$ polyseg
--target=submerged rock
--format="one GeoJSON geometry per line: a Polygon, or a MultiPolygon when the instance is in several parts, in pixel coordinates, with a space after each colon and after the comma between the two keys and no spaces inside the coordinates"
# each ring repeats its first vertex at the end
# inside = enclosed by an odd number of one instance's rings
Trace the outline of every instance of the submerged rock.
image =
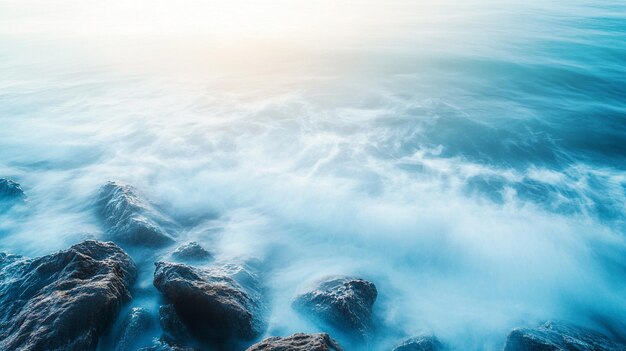
{"type": "Polygon", "coordinates": [[[97,202],[99,213],[107,227],[107,235],[110,239],[120,243],[143,246],[162,246],[174,242],[174,233],[177,229],[177,225],[148,202],[138,196],[133,187],[113,182],[109,182],[100,189],[97,202]]]}
{"type": "Polygon", "coordinates": [[[336,341],[331,338],[328,334],[309,334],[297,333],[287,337],[270,337],[250,347],[245,351],[342,351],[342,349],[336,341]]]}
{"type": "Polygon", "coordinates": [[[116,317],[122,304],[130,299],[129,288],[136,275],[136,268],[132,260],[122,249],[110,242],[85,241],[65,250],[35,259],[28,259],[14,255],[0,254],[0,350],[89,350],[95,348],[101,333],[107,329],[116,317]]]}
{"type": "Polygon", "coordinates": [[[190,242],[179,247],[172,253],[172,257],[179,260],[190,261],[198,261],[209,260],[212,256],[212,254],[196,242],[190,242]]]}
{"type": "Polygon", "coordinates": [[[176,311],[174,305],[170,304],[162,305],[159,310],[159,319],[162,330],[163,330],[165,339],[174,340],[189,340],[191,336],[187,328],[181,320],[176,311]]]}
{"type": "Polygon", "coordinates": [[[20,184],[17,183],[9,179],[4,178],[0,178],[0,208],[17,203],[26,199],[26,195],[21,188],[20,184]]]}
{"type": "Polygon", "coordinates": [[[143,335],[147,330],[151,328],[154,323],[154,318],[145,308],[134,307],[125,319],[123,327],[117,340],[117,344],[114,351],[135,351],[138,345],[143,339],[143,335]]]}
{"type": "Polygon", "coordinates": [[[616,343],[605,336],[592,330],[557,322],[548,322],[536,328],[519,328],[512,330],[508,336],[504,350],[507,351],[626,351],[626,345],[616,343]]]}
{"type": "Polygon", "coordinates": [[[374,284],[365,280],[346,277],[335,277],[323,281],[314,289],[297,297],[293,305],[298,310],[312,315],[324,322],[344,332],[357,332],[362,335],[366,334],[371,326],[372,307],[376,300],[378,293],[374,284]]]}
{"type": "Polygon", "coordinates": [[[178,345],[174,343],[163,340],[155,340],[151,346],[138,349],[137,351],[199,351],[198,349],[191,347],[186,347],[178,345]]]}
{"type": "Polygon", "coordinates": [[[182,264],[157,262],[154,277],[154,285],[174,306],[177,314],[193,336],[200,341],[211,344],[235,344],[240,341],[250,341],[259,335],[263,328],[260,294],[255,288],[259,285],[254,275],[241,266],[225,266],[218,269],[200,269],[182,264]]]}
{"type": "Polygon", "coordinates": [[[435,336],[429,335],[420,336],[406,340],[401,344],[394,348],[394,351],[439,351],[444,350],[444,346],[435,336]]]}

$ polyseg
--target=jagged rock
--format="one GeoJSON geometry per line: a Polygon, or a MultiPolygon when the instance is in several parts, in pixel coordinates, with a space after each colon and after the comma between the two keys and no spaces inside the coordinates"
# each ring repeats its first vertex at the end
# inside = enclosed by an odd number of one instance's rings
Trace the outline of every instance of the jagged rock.
{"type": "Polygon", "coordinates": [[[371,327],[372,308],[377,296],[377,290],[374,284],[365,280],[346,277],[335,277],[323,281],[314,289],[297,297],[293,305],[298,310],[312,315],[324,322],[344,332],[356,332],[364,336],[371,327]]]}
{"type": "Polygon", "coordinates": [[[136,275],[136,268],[132,260],[122,249],[110,242],[85,241],[65,250],[35,259],[28,259],[14,255],[0,254],[0,350],[89,350],[95,348],[100,335],[114,321],[122,304],[130,299],[129,288],[136,275]]]}
{"type": "Polygon", "coordinates": [[[174,242],[174,234],[177,230],[177,225],[148,202],[139,197],[133,187],[113,182],[109,182],[101,188],[96,202],[99,212],[107,228],[107,235],[110,239],[120,243],[143,246],[162,246],[174,242]]]}
{"type": "Polygon", "coordinates": [[[161,327],[165,335],[165,339],[176,340],[180,340],[182,341],[189,340],[191,336],[187,328],[181,320],[176,311],[174,305],[170,304],[162,305],[159,310],[159,318],[161,327]]]}
{"type": "Polygon", "coordinates": [[[9,179],[4,178],[0,178],[0,209],[10,207],[16,203],[26,200],[26,196],[19,184],[9,179]]]}
{"type": "Polygon", "coordinates": [[[138,343],[143,339],[143,334],[147,330],[151,328],[154,323],[154,318],[145,308],[134,307],[125,319],[123,327],[117,339],[117,344],[114,351],[135,351],[138,343]]]}
{"type": "Polygon", "coordinates": [[[394,348],[394,351],[439,351],[444,350],[444,346],[435,336],[429,335],[425,335],[409,339],[405,341],[401,344],[394,348]]]}
{"type": "Polygon", "coordinates": [[[336,341],[331,338],[328,334],[309,334],[297,333],[287,337],[270,337],[250,347],[245,351],[342,351],[342,349],[336,341]]]}
{"type": "Polygon", "coordinates": [[[154,285],[174,305],[176,312],[189,331],[196,339],[209,344],[228,344],[251,340],[259,335],[263,327],[261,302],[256,277],[243,267],[234,265],[213,269],[198,269],[187,265],[163,262],[157,262],[154,278],[154,285]]]}
{"type": "Polygon", "coordinates": [[[0,199],[6,200],[17,199],[23,199],[26,197],[25,194],[21,188],[20,184],[17,183],[9,179],[5,178],[0,178],[0,199]]]}
{"type": "Polygon", "coordinates": [[[211,253],[204,248],[196,242],[190,242],[179,247],[172,253],[172,257],[179,260],[188,261],[201,261],[210,259],[212,257],[211,253]]]}
{"type": "Polygon", "coordinates": [[[504,350],[507,351],[626,351],[626,345],[620,344],[613,341],[601,334],[591,330],[558,322],[548,322],[536,328],[521,328],[513,329],[508,336],[504,350]]]}

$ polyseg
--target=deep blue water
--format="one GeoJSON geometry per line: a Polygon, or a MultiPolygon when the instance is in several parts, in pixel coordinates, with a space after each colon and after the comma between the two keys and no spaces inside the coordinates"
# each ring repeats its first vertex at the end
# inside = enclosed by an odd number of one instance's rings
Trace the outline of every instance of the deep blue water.
{"type": "MultiPolygon", "coordinates": [[[[182,237],[208,243],[223,260],[252,256],[265,262],[271,305],[267,336],[318,329],[289,308],[291,297],[310,282],[327,274],[355,274],[375,281],[381,294],[375,310],[381,326],[369,345],[349,345],[354,349],[381,349],[417,332],[433,332],[463,350],[498,350],[511,327],[532,325],[543,319],[565,319],[626,339],[626,30],[626,1],[528,1],[524,3],[474,0],[463,4],[403,1],[379,2],[262,2],[225,8],[219,0],[202,5],[190,0],[184,3],[109,7],[93,2],[62,1],[57,8],[38,1],[0,1],[0,174],[20,182],[29,196],[28,208],[0,215],[0,249],[35,256],[63,248],[84,238],[103,236],[90,204],[98,187],[111,178],[132,184],[187,226],[182,237]]],[[[145,266],[135,303],[156,308],[156,291],[151,286],[151,265],[145,266]]]]}

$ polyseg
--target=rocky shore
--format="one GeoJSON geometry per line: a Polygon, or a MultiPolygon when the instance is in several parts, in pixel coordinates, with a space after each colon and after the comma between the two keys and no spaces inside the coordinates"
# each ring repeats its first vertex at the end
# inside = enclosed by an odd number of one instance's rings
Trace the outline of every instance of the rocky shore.
{"type": "MultiPolygon", "coordinates": [[[[344,349],[334,337],[350,338],[362,344],[364,349],[380,321],[374,312],[380,286],[363,278],[347,276],[331,276],[316,282],[293,298],[291,308],[314,323],[324,333],[267,336],[267,320],[271,318],[262,277],[267,273],[252,262],[213,262],[213,249],[197,242],[177,242],[182,227],[174,219],[140,196],[133,187],[111,181],[102,187],[95,201],[98,216],[102,223],[104,241],[89,240],[78,243],[68,249],[37,258],[28,258],[6,253],[0,254],[0,350],[96,350],[101,337],[107,335],[114,340],[113,350],[152,350],[340,351],[344,349]],[[163,247],[171,261],[161,260],[154,262],[153,283],[159,305],[158,314],[140,307],[132,307],[126,315],[120,315],[122,308],[132,305],[134,287],[138,269],[133,259],[123,248],[150,250],[163,247]],[[138,345],[144,331],[151,328],[160,328],[162,336],[150,341],[150,345],[138,345]],[[113,324],[119,325],[113,334],[113,324]]],[[[561,350],[566,351],[625,351],[626,346],[612,337],[564,322],[550,321],[535,327],[516,328],[502,338],[503,351],[561,350]]],[[[403,339],[399,339],[393,351],[422,351],[453,350],[446,341],[435,335],[408,335],[403,339]]],[[[0,209],[6,209],[27,199],[19,184],[7,179],[0,179],[0,209]]]]}

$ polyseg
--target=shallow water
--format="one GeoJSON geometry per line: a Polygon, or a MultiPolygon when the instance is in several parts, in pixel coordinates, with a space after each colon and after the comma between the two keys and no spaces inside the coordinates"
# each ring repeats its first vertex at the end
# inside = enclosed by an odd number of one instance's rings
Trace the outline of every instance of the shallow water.
{"type": "MultiPolygon", "coordinates": [[[[450,1],[238,1],[127,2],[0,0],[0,175],[18,180],[29,196],[28,207],[0,215],[0,249],[33,257],[60,249],[86,238],[104,238],[91,204],[98,189],[106,180],[126,181],[186,226],[181,241],[196,240],[215,251],[218,261],[260,259],[270,302],[267,336],[320,330],[289,307],[296,293],[324,275],[349,274],[373,280],[381,293],[375,308],[377,328],[367,345],[339,339],[349,350],[388,349],[404,337],[430,331],[460,350],[499,350],[511,327],[533,325],[543,319],[564,319],[626,339],[626,4],[622,1],[503,1],[473,0],[460,4],[450,1]]],[[[158,293],[151,285],[152,261],[168,256],[169,249],[148,253],[131,251],[143,271],[131,306],[144,305],[156,310],[158,293]]]]}

